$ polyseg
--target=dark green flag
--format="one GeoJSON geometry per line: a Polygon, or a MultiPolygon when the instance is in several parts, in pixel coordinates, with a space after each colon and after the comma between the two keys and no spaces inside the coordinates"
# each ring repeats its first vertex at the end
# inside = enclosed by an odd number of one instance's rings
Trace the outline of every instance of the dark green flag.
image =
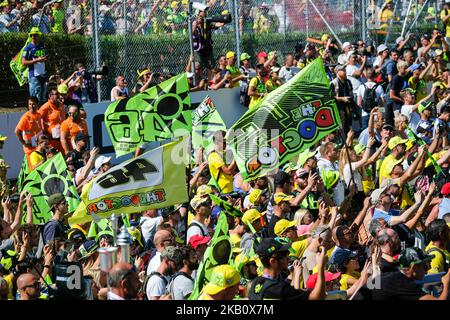
{"type": "Polygon", "coordinates": [[[213,202],[218,206],[226,213],[234,217],[239,217],[239,218],[243,216],[243,213],[237,208],[231,205],[231,204],[212,194],[211,193],[210,197],[213,202]]]}
{"type": "Polygon", "coordinates": [[[72,178],[63,157],[61,153],[56,153],[58,154],[45,162],[29,173],[23,183],[23,189],[31,193],[33,197],[33,224],[39,224],[44,223],[52,217],[52,214],[47,202],[48,197],[56,193],[62,193],[65,197],[69,206],[69,213],[74,212],[80,201],[75,187],[72,182],[72,178]]]}
{"type": "Polygon", "coordinates": [[[231,146],[239,169],[246,181],[275,172],[281,166],[287,162],[293,157],[313,145],[325,136],[342,126],[335,100],[331,95],[329,84],[321,58],[317,58],[303,69],[288,82],[270,93],[261,103],[245,113],[227,133],[227,141],[231,146]]]}
{"type": "Polygon", "coordinates": [[[228,223],[225,213],[221,212],[219,215],[214,235],[211,240],[210,244],[206,250],[197,272],[193,291],[188,300],[197,300],[204,285],[206,285],[209,281],[212,271],[217,265],[228,264],[231,256],[231,244],[229,236],[228,223]]]}
{"type": "Polygon", "coordinates": [[[188,135],[192,130],[192,124],[191,107],[188,82],[185,72],[146,90],[145,91],[130,98],[122,99],[114,102],[108,106],[105,115],[105,123],[116,153],[117,157],[127,154],[135,150],[141,145],[148,142],[165,140],[170,138],[188,135]]]}
{"type": "Polygon", "coordinates": [[[18,190],[19,194],[22,190],[23,188],[23,183],[30,172],[29,164],[28,163],[27,157],[28,156],[24,155],[24,159],[20,170],[17,183],[18,190]]]}

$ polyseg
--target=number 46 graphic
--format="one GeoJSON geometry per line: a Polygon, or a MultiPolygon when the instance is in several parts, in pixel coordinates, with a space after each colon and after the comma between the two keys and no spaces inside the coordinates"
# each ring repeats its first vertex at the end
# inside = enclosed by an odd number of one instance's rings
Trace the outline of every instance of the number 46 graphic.
{"type": "Polygon", "coordinates": [[[130,177],[134,179],[134,181],[139,181],[146,180],[145,174],[152,173],[157,173],[158,169],[151,163],[145,159],[136,159],[128,164],[121,168],[108,173],[108,174],[98,180],[98,183],[101,187],[106,189],[127,183],[130,181],[130,177]]]}

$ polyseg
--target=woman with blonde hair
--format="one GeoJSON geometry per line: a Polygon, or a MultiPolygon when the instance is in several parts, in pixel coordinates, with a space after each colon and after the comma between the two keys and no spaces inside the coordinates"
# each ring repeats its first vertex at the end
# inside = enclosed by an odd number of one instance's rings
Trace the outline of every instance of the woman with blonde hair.
{"type": "Polygon", "coordinates": [[[314,219],[312,215],[309,211],[308,209],[301,208],[296,211],[293,219],[296,223],[297,229],[297,235],[300,236],[310,232],[313,229],[314,225],[314,219]]]}

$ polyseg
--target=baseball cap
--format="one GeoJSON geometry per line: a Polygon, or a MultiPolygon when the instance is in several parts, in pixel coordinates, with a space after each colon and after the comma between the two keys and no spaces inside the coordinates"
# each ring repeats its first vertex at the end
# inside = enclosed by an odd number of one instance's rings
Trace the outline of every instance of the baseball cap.
{"type": "Polygon", "coordinates": [[[284,232],[288,229],[296,226],[296,221],[290,221],[286,219],[281,219],[276,223],[274,228],[274,232],[277,236],[281,237],[284,232]]]}
{"type": "Polygon", "coordinates": [[[228,265],[219,265],[212,270],[211,277],[209,283],[205,286],[204,286],[202,291],[210,295],[215,295],[222,291],[239,283],[240,281],[240,276],[238,272],[235,268],[228,265]]]}
{"type": "Polygon", "coordinates": [[[34,34],[36,34],[40,36],[42,35],[42,33],[38,27],[34,27],[30,30],[29,34],[30,36],[34,34]]]}
{"type": "Polygon", "coordinates": [[[111,157],[106,157],[101,155],[101,156],[98,157],[95,161],[95,168],[98,169],[104,164],[105,164],[111,161],[111,157]]]}
{"type": "Polygon", "coordinates": [[[276,73],[277,72],[281,69],[277,67],[271,67],[270,70],[271,73],[274,72],[276,73]]]}
{"type": "Polygon", "coordinates": [[[321,38],[321,41],[324,42],[329,40],[330,39],[330,35],[328,34],[323,34],[321,38]]]}
{"type": "Polygon", "coordinates": [[[420,68],[421,66],[421,64],[414,64],[409,67],[410,72],[416,71],[415,70],[420,68]]]}
{"type": "Polygon", "coordinates": [[[142,235],[139,229],[133,226],[128,228],[127,229],[128,233],[130,234],[133,240],[133,241],[137,241],[140,246],[143,247],[142,239],[142,235]]]}
{"type": "Polygon", "coordinates": [[[0,141],[5,141],[8,137],[1,134],[0,135],[0,141]]]}
{"type": "Polygon", "coordinates": [[[298,164],[301,166],[303,166],[307,161],[309,159],[316,156],[317,152],[317,150],[313,151],[311,151],[308,149],[307,149],[301,153],[298,158],[298,164]]]}
{"type": "Polygon", "coordinates": [[[91,136],[84,133],[80,133],[76,134],[75,138],[75,142],[86,139],[89,139],[91,136]]]}
{"type": "Polygon", "coordinates": [[[289,201],[294,198],[292,195],[286,195],[286,194],[282,192],[278,192],[274,194],[274,201],[276,205],[283,201],[289,201]]]}
{"type": "Polygon", "coordinates": [[[99,246],[96,241],[92,240],[88,240],[81,244],[81,245],[78,249],[81,255],[81,258],[79,259],[84,259],[90,256],[94,253],[95,253],[99,246]]]}
{"type": "Polygon", "coordinates": [[[58,85],[57,89],[58,93],[63,94],[67,94],[68,92],[68,86],[65,84],[61,84],[59,85],[58,85]]]}
{"type": "Polygon", "coordinates": [[[358,252],[345,249],[341,250],[335,250],[333,257],[333,263],[339,266],[343,266],[350,258],[353,258],[357,256],[357,253],[358,252]]]}
{"type": "Polygon", "coordinates": [[[405,144],[410,140],[406,139],[403,139],[398,136],[395,136],[389,140],[388,146],[390,150],[394,149],[397,145],[404,144],[405,144]]]}
{"type": "Polygon", "coordinates": [[[420,248],[414,247],[412,248],[407,248],[400,253],[398,260],[399,266],[402,268],[406,268],[412,265],[419,264],[423,262],[431,261],[432,260],[434,256],[432,255],[426,255],[420,248]]]}
{"type": "Polygon", "coordinates": [[[448,196],[450,193],[450,182],[448,182],[444,184],[441,189],[441,194],[445,196],[448,196]]]}
{"type": "Polygon", "coordinates": [[[377,49],[377,54],[379,54],[386,50],[388,50],[388,47],[386,45],[382,44],[378,46],[377,49]]]}
{"type": "Polygon", "coordinates": [[[259,59],[262,57],[267,58],[268,57],[267,53],[262,51],[263,52],[259,52],[257,56],[258,60],[259,59]]]}
{"type": "Polygon", "coordinates": [[[354,147],[354,150],[357,155],[359,155],[363,152],[365,151],[366,147],[366,146],[360,143],[358,144],[354,147]]]}
{"type": "Polygon", "coordinates": [[[258,210],[254,209],[250,209],[246,211],[242,217],[242,222],[246,224],[252,223],[260,218],[260,216],[265,214],[265,212],[261,213],[258,210]]]}
{"type": "Polygon", "coordinates": [[[207,203],[209,202],[209,198],[204,196],[200,196],[196,195],[197,196],[194,196],[190,202],[191,207],[195,210],[202,204],[207,203]]]}
{"type": "Polygon", "coordinates": [[[242,266],[247,264],[248,263],[257,260],[253,257],[249,257],[241,252],[235,257],[234,261],[234,265],[237,266],[242,265],[242,266]]]}
{"type": "Polygon", "coordinates": [[[204,244],[208,244],[211,239],[212,238],[208,236],[194,235],[189,239],[189,244],[192,248],[197,249],[198,246],[204,244]]]}
{"type": "Polygon", "coordinates": [[[210,194],[214,192],[213,188],[211,186],[207,185],[202,185],[197,188],[196,196],[205,196],[210,194]]]}
{"type": "Polygon", "coordinates": [[[249,60],[251,59],[251,56],[247,53],[245,52],[241,54],[240,57],[240,61],[249,60]]]}
{"type": "Polygon", "coordinates": [[[230,51],[226,53],[226,59],[232,58],[236,56],[235,52],[231,51],[230,51]]]}
{"type": "Polygon", "coordinates": [[[276,53],[276,51],[271,51],[270,53],[269,51],[268,58],[269,59],[271,59],[276,53]]]}
{"type": "Polygon", "coordinates": [[[374,205],[378,203],[379,199],[383,193],[385,193],[388,188],[389,187],[385,186],[374,190],[371,194],[371,203],[374,205]]]}
{"type": "Polygon", "coordinates": [[[346,70],[346,67],[343,65],[338,65],[334,67],[334,69],[335,73],[336,73],[342,70],[346,70]]]}
{"type": "Polygon", "coordinates": [[[263,190],[259,189],[254,189],[250,192],[249,197],[249,202],[254,205],[256,202],[260,197],[263,194],[263,190]]]}
{"type": "Polygon", "coordinates": [[[395,129],[392,125],[388,124],[384,124],[386,125],[383,125],[382,129],[388,130],[391,131],[395,131],[395,129]]]}
{"type": "Polygon", "coordinates": [[[350,42],[344,42],[342,45],[342,49],[343,49],[351,45],[350,42]]]}
{"type": "Polygon", "coordinates": [[[430,102],[421,103],[418,108],[418,112],[421,113],[426,110],[430,108],[431,106],[432,108],[433,103],[432,101],[428,101],[430,102]]]}
{"type": "Polygon", "coordinates": [[[67,235],[68,239],[78,241],[76,240],[86,241],[86,233],[81,227],[79,224],[74,224],[70,230],[69,228],[67,235]]]}
{"type": "MultiPolygon", "coordinates": [[[[400,90],[411,94],[416,94],[417,92],[417,91],[409,87],[407,88],[400,90]]],[[[413,71],[411,68],[413,67],[411,65],[410,70],[413,71]]]]}
{"type": "Polygon", "coordinates": [[[47,198],[47,202],[50,208],[66,199],[65,198],[62,193],[60,193],[56,193],[47,198]]]}
{"type": "Polygon", "coordinates": [[[146,68],[141,71],[137,70],[139,71],[137,71],[138,75],[137,79],[139,80],[140,78],[146,74],[150,73],[150,70],[147,68],[146,68]]]}
{"type": "Polygon", "coordinates": [[[289,248],[291,247],[291,243],[283,243],[280,241],[278,241],[274,238],[263,238],[258,244],[255,240],[254,245],[255,253],[257,253],[260,257],[263,256],[272,256],[272,254],[276,253],[285,252],[289,252],[289,248]]]}
{"type": "MultiPolygon", "coordinates": [[[[318,277],[318,273],[314,273],[308,277],[308,279],[306,282],[306,288],[309,289],[314,289],[318,277]]],[[[341,275],[341,273],[337,273],[325,272],[325,282],[329,282],[339,278],[341,275]]]]}
{"type": "Polygon", "coordinates": [[[321,172],[321,176],[325,186],[327,190],[331,189],[339,179],[339,173],[338,171],[330,170],[325,170],[321,172]]]}

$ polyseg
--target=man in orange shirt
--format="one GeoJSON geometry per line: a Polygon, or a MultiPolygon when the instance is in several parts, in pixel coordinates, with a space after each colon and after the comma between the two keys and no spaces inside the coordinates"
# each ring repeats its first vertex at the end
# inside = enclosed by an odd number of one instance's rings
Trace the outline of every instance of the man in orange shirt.
{"type": "Polygon", "coordinates": [[[38,111],[42,118],[42,122],[44,130],[44,133],[48,135],[50,139],[49,145],[54,147],[60,152],[64,153],[60,140],[60,131],[62,122],[66,119],[66,114],[63,105],[59,99],[59,94],[56,89],[52,89],[49,94],[49,98],[47,102],[41,106],[41,107],[38,111]]]}
{"type": "Polygon", "coordinates": [[[65,153],[66,153],[75,148],[75,138],[78,133],[82,133],[88,136],[87,124],[85,120],[80,117],[79,107],[75,105],[70,105],[68,112],[69,116],[66,120],[62,122],[61,127],[61,132],[60,141],[65,153]]]}
{"type": "Polygon", "coordinates": [[[28,110],[20,119],[16,127],[15,132],[18,139],[23,146],[24,153],[29,157],[32,151],[34,151],[37,146],[37,140],[38,136],[42,134],[44,129],[43,130],[41,115],[37,112],[38,106],[38,101],[36,97],[30,97],[28,100],[28,110]]]}

